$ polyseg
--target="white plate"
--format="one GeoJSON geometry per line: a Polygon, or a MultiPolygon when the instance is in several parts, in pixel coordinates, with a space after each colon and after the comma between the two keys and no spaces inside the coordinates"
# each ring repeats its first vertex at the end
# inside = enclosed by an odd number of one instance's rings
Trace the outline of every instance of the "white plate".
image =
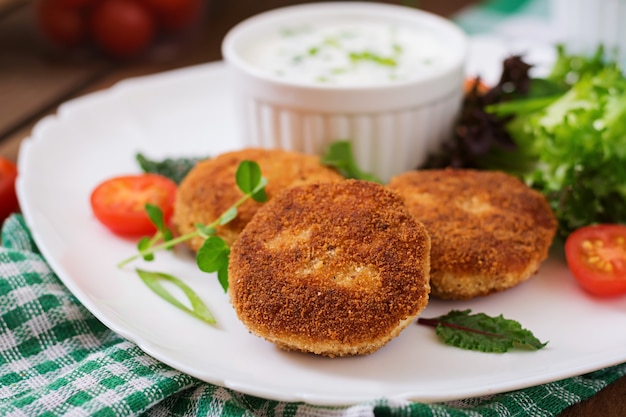
{"type": "Polygon", "coordinates": [[[504,354],[488,354],[462,350],[441,344],[432,329],[414,324],[376,353],[368,356],[334,359],[281,351],[271,344],[248,333],[236,317],[214,275],[201,274],[186,251],[158,254],[156,263],[136,265],[149,269],[164,271],[182,278],[199,293],[216,315],[219,325],[212,327],[181,312],[154,295],[130,269],[116,269],[116,263],[134,253],[134,242],[115,237],[102,227],[91,214],[88,197],[95,185],[108,177],[139,170],[133,156],[140,151],[152,157],[212,155],[238,147],[225,67],[219,62],[122,82],[113,88],[66,103],[56,115],[42,120],[20,150],[18,192],[23,212],[38,245],[63,282],[96,317],[119,334],[135,342],[150,355],[201,380],[270,399],[328,405],[352,404],[383,397],[429,402],[465,398],[516,389],[576,375],[626,361],[626,333],[621,330],[626,322],[626,299],[596,300],[581,292],[558,256],[544,263],[537,277],[507,292],[468,302],[431,302],[422,316],[431,317],[447,313],[450,309],[466,309],[516,319],[549,345],[539,352],[515,351],[504,354]]]}

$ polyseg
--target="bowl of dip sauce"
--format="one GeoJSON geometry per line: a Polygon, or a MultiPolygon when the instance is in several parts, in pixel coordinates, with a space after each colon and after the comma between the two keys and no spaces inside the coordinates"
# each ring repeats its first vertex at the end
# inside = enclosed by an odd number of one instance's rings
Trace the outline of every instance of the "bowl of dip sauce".
{"type": "Polygon", "coordinates": [[[338,140],[351,140],[355,158],[360,167],[386,181],[393,175],[418,167],[433,150],[449,135],[461,105],[464,70],[468,47],[466,35],[453,23],[436,15],[405,6],[362,2],[334,2],[330,3],[313,3],[276,9],[251,17],[232,28],[223,40],[222,53],[230,68],[244,144],[248,146],[286,149],[322,155],[331,143],[338,140]]]}

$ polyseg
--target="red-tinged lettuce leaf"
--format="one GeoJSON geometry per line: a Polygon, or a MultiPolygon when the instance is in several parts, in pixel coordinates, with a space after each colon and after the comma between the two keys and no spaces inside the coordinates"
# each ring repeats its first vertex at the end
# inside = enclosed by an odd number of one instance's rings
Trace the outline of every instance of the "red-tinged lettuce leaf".
{"type": "Polygon", "coordinates": [[[512,151],[516,150],[516,145],[506,128],[506,124],[512,116],[501,117],[486,111],[487,107],[494,104],[505,102],[518,97],[526,97],[529,93],[531,86],[531,79],[529,75],[530,65],[524,61],[520,55],[514,55],[505,59],[502,65],[502,73],[499,82],[484,94],[478,87],[481,79],[476,79],[474,85],[466,94],[464,98],[461,111],[455,124],[453,134],[442,144],[442,148],[431,154],[421,168],[440,168],[444,167],[461,168],[482,168],[482,159],[494,149],[512,151]]]}
{"type": "Polygon", "coordinates": [[[504,318],[502,315],[492,317],[482,313],[470,314],[471,310],[453,310],[445,315],[431,319],[420,318],[417,323],[436,327],[436,333],[446,344],[465,349],[493,353],[502,353],[514,348],[537,350],[543,348],[547,343],[541,342],[528,330],[523,328],[517,321],[504,318]]]}

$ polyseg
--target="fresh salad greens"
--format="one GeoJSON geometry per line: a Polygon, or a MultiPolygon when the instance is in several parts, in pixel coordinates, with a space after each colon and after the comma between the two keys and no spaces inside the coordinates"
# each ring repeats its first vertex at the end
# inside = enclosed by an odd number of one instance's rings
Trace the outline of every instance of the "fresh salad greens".
{"type": "Polygon", "coordinates": [[[559,235],[564,238],[577,228],[596,223],[626,223],[626,78],[615,62],[602,60],[602,49],[589,59],[566,55],[564,49],[559,48],[559,57],[551,74],[540,82],[544,84],[554,83],[552,91],[489,106],[486,110],[498,117],[511,118],[505,126],[518,148],[512,152],[493,151],[485,161],[487,167],[505,169],[523,178],[527,184],[541,191],[548,199],[559,221],[559,235]]]}
{"type": "Polygon", "coordinates": [[[557,45],[557,59],[553,65],[550,74],[545,78],[564,89],[568,89],[578,81],[584,74],[594,74],[608,66],[615,66],[614,61],[605,61],[605,51],[602,45],[599,46],[593,55],[587,56],[572,54],[568,54],[563,45],[557,45]]]}
{"type": "Polygon", "coordinates": [[[529,67],[520,56],[509,57],[504,63],[501,81],[484,95],[472,90],[468,94],[453,138],[446,146],[444,154],[447,159],[431,158],[429,167],[447,166],[502,170],[514,174],[545,195],[556,214],[559,224],[558,236],[565,239],[574,229],[594,223],[626,223],[626,78],[616,63],[606,59],[602,47],[589,57],[568,54],[562,46],[557,47],[558,57],[549,75],[542,78],[530,78],[529,67]]]}
{"type": "Polygon", "coordinates": [[[517,321],[505,318],[501,315],[494,318],[483,313],[471,314],[471,310],[453,310],[445,315],[434,318],[419,318],[417,324],[435,327],[437,335],[447,344],[469,350],[474,350],[491,353],[502,353],[514,348],[521,348],[535,350],[543,348],[547,343],[541,342],[528,330],[523,328],[517,321]]]}

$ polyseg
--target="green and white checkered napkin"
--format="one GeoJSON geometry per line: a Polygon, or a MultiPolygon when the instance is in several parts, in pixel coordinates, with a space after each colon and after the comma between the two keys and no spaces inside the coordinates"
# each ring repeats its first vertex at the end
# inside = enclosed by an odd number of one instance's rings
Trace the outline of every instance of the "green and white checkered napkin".
{"type": "Polygon", "coordinates": [[[319,407],[298,403],[286,403],[261,399],[203,382],[162,364],[104,326],[66,289],[40,254],[22,217],[14,214],[3,225],[0,252],[0,416],[54,416],[61,415],[84,416],[296,416],[302,417],[325,416],[524,416],[554,416],[568,406],[588,397],[626,373],[626,363],[581,376],[509,393],[441,404],[427,404],[393,401],[382,399],[350,407],[319,407]]]}

